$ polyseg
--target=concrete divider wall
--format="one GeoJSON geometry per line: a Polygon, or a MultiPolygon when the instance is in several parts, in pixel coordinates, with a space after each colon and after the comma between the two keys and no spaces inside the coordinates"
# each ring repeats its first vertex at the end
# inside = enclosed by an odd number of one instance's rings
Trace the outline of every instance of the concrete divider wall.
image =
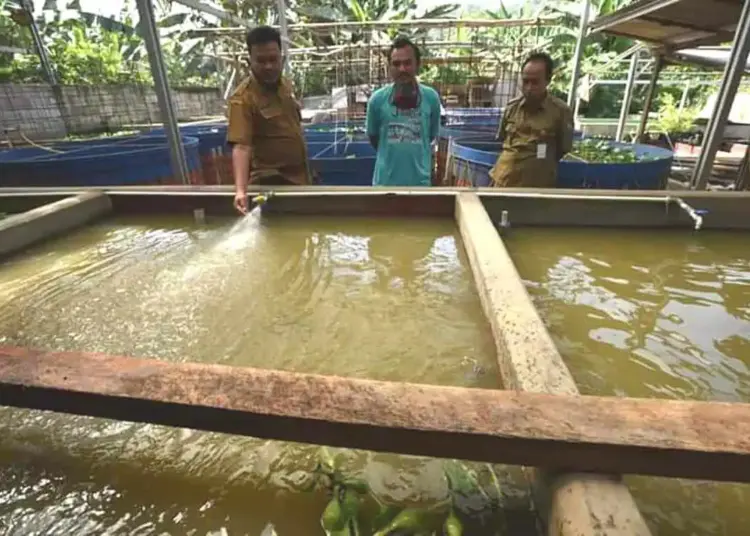
{"type": "Polygon", "coordinates": [[[112,206],[109,196],[101,192],[88,192],[38,207],[29,211],[10,216],[0,221],[0,257],[17,252],[31,245],[41,241],[64,233],[111,212],[112,206]]]}
{"type": "MultiPolygon", "coordinates": [[[[499,369],[505,389],[556,394],[579,394],[577,387],[529,296],[500,235],[493,224],[479,197],[474,193],[467,192],[456,195],[455,216],[476,283],[484,311],[490,324],[496,343],[499,369]]],[[[651,532],[640,513],[628,489],[617,475],[557,474],[542,469],[528,468],[527,474],[532,486],[537,509],[545,519],[546,533],[551,536],[650,536],[651,532]]]]}

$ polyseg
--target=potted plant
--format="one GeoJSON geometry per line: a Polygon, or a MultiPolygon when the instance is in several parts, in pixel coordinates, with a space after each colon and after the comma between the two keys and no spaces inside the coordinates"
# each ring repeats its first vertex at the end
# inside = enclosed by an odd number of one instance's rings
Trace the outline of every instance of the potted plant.
{"type": "Polygon", "coordinates": [[[650,132],[651,136],[650,143],[672,149],[679,143],[685,143],[697,146],[700,142],[700,133],[695,124],[699,111],[696,107],[678,108],[673,95],[665,94],[658,112],[658,117],[650,132]]]}

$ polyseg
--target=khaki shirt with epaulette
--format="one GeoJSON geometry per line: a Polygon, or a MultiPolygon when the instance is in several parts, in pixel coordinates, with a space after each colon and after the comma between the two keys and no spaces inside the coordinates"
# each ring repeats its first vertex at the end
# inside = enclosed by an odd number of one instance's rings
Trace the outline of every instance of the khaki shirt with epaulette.
{"type": "Polygon", "coordinates": [[[250,183],[264,178],[279,175],[294,183],[302,185],[310,184],[307,156],[307,151],[302,128],[300,106],[294,98],[291,84],[283,77],[277,89],[271,90],[264,87],[251,76],[241,83],[229,100],[228,107],[228,127],[227,142],[231,144],[241,144],[251,148],[250,183]]]}
{"type": "Polygon", "coordinates": [[[490,174],[496,186],[509,187],[556,187],[558,161],[572,149],[573,133],[573,115],[567,104],[554,96],[548,95],[539,106],[533,108],[523,97],[510,101],[507,106],[497,135],[503,144],[502,151],[490,174]]]}

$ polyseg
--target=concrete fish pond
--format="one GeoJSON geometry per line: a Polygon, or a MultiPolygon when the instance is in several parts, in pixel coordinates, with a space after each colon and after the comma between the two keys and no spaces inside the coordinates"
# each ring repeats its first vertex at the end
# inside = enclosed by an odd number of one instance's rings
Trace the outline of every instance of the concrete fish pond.
{"type": "MultiPolygon", "coordinates": [[[[619,230],[523,228],[505,234],[505,241],[522,278],[565,361],[583,393],[613,396],[711,400],[750,402],[750,290],[750,236],[746,233],[619,230]]],[[[750,486],[629,476],[626,481],[654,531],[661,536],[677,536],[685,534],[743,534],[747,528],[750,486]]]]}
{"type": "MultiPolygon", "coordinates": [[[[658,192],[334,188],[265,188],[250,193],[262,206],[241,219],[231,215],[232,192],[207,186],[86,189],[5,189],[0,192],[0,212],[12,214],[0,222],[0,297],[0,410],[1,524],[47,533],[98,534],[109,532],[288,534],[503,534],[600,535],[602,518],[615,533],[649,535],[653,527],[701,526],[690,501],[666,506],[655,493],[642,494],[641,477],[750,482],[750,406],[742,396],[724,403],[707,396],[665,401],[643,391],[619,391],[623,375],[608,377],[607,363],[587,354],[588,368],[575,365],[555,330],[555,318],[528,286],[544,277],[528,273],[518,242],[539,228],[596,227],[601,240],[617,243],[619,252],[634,251],[636,266],[649,268],[630,241],[667,232],[690,243],[706,233],[748,234],[746,193],[681,192],[679,198],[658,192]],[[614,390],[596,390],[591,377],[613,384],[614,390]],[[696,213],[704,219],[696,232],[696,213]]],[[[575,279],[562,268],[577,266],[563,243],[547,255],[564,266],[552,275],[560,296],[592,293],[575,279]]],[[[724,282],[708,281],[711,286],[741,277],[737,263],[727,263],[724,282]]],[[[688,277],[694,281],[707,263],[691,256],[688,277]]],[[[685,370],[674,368],[675,384],[690,385],[685,370]]],[[[736,511],[723,509],[728,526],[739,526],[736,511]]],[[[715,376],[721,389],[742,389],[740,381],[729,385],[715,376]]],[[[624,349],[619,360],[645,359],[624,349]]]]}
{"type": "MultiPolygon", "coordinates": [[[[603,140],[577,139],[574,143],[573,151],[559,162],[557,185],[562,188],[656,190],[665,188],[672,165],[673,153],[665,149],[648,145],[626,144],[603,140]]],[[[449,182],[458,186],[486,187],[492,183],[488,173],[495,164],[499,155],[500,146],[498,142],[473,138],[463,139],[459,138],[452,141],[450,159],[452,176],[449,182]]]]}

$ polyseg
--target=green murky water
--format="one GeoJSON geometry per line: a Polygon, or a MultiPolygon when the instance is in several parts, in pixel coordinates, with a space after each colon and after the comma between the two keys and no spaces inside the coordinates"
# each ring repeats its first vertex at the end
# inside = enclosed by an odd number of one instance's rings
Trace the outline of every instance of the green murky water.
{"type": "MultiPolygon", "coordinates": [[[[750,402],[750,234],[595,230],[514,229],[505,240],[522,278],[582,392],[603,395],[750,402]]],[[[742,535],[750,531],[750,486],[640,477],[627,478],[637,502],[657,536],[685,536],[742,535]]]]}
{"type": "MultiPolygon", "coordinates": [[[[452,220],[440,221],[293,218],[225,220],[199,225],[183,219],[109,219],[10,259],[0,266],[0,344],[152,357],[173,361],[208,362],[377,379],[490,388],[498,388],[494,345],[452,220]]],[[[223,534],[259,534],[268,520],[274,523],[280,536],[322,534],[318,520],[327,498],[299,491],[316,461],[317,447],[38,412],[0,409],[0,531],[4,534],[223,534]]],[[[367,479],[376,494],[389,501],[429,503],[445,498],[446,488],[440,460],[343,450],[344,468],[367,479]]],[[[504,484],[504,501],[521,501],[526,490],[515,470],[495,468],[504,484]]],[[[497,520],[484,518],[473,534],[495,534],[487,527],[497,520]]],[[[486,507],[480,501],[467,509],[486,507]]]]}

